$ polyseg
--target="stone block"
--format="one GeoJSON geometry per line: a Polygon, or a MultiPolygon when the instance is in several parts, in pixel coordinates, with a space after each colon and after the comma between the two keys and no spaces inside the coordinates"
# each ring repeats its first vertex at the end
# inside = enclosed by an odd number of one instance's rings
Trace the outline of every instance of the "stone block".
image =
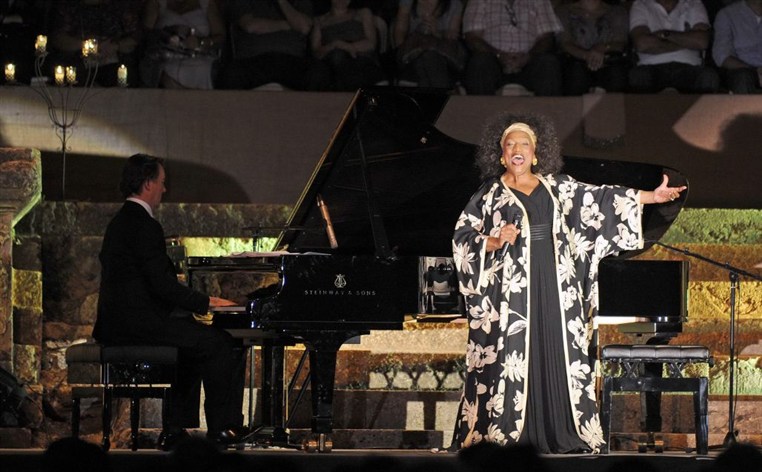
{"type": "Polygon", "coordinates": [[[30,429],[24,428],[0,428],[0,442],[3,448],[16,449],[31,448],[33,444],[32,441],[32,433],[30,429]]]}
{"type": "Polygon", "coordinates": [[[40,235],[22,234],[16,227],[13,250],[13,267],[17,270],[24,270],[28,271],[41,272],[42,268],[41,255],[41,249],[42,241],[40,235]]]}
{"type": "Polygon", "coordinates": [[[14,341],[16,344],[42,346],[42,313],[40,309],[36,308],[13,308],[14,341]]]}
{"type": "MultiPolygon", "coordinates": [[[[87,324],[80,318],[83,314],[82,305],[87,302],[92,305],[92,296],[98,292],[100,281],[100,264],[97,257],[100,248],[101,238],[93,237],[74,238],[72,235],[54,240],[52,239],[43,252],[44,272],[44,308],[46,320],[61,321],[74,325],[87,324]]],[[[84,312],[91,318],[92,310],[84,312]]]]}
{"type": "Polygon", "coordinates": [[[64,322],[46,321],[43,325],[43,330],[42,335],[44,340],[60,341],[63,340],[88,340],[92,339],[92,332],[93,324],[77,325],[72,325],[64,322]]]}
{"type": "Polygon", "coordinates": [[[20,345],[16,344],[14,347],[14,373],[21,383],[35,384],[39,382],[41,362],[40,363],[41,349],[41,345],[20,345]]]}
{"type": "Polygon", "coordinates": [[[12,226],[24,216],[41,198],[42,185],[41,164],[39,151],[34,149],[12,148],[0,148],[0,201],[3,207],[11,208],[14,216],[12,226]]]}
{"type": "MultiPolygon", "coordinates": [[[[441,449],[444,441],[442,431],[389,430],[375,429],[353,430],[335,429],[332,434],[333,448],[338,449],[432,449],[436,448],[441,449]]],[[[311,435],[311,431],[307,429],[290,429],[290,443],[299,444],[311,435]]]]}
{"type": "MultiPolygon", "coordinates": [[[[423,429],[433,430],[444,424],[449,428],[454,427],[456,405],[460,398],[460,392],[385,390],[342,390],[335,390],[334,401],[334,427],[338,429],[384,429],[388,430],[423,429]],[[447,404],[452,408],[445,408],[447,404]]],[[[291,424],[294,428],[309,427],[311,416],[308,390],[302,403],[295,409],[291,410],[291,424]]],[[[293,399],[299,393],[295,391],[293,399]]]]}
{"type": "Polygon", "coordinates": [[[682,210],[661,241],[669,244],[686,243],[699,243],[732,245],[743,244],[762,244],[762,210],[756,209],[698,208],[687,208],[682,210]]]}

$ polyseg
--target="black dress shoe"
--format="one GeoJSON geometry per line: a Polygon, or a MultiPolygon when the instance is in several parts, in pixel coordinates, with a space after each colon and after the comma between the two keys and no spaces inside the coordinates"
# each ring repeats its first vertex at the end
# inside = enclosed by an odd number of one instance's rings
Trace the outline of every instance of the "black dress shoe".
{"type": "Polygon", "coordinates": [[[242,428],[233,427],[219,431],[209,431],[207,434],[207,439],[221,446],[227,446],[237,444],[243,441],[246,436],[245,430],[242,428]]]}
{"type": "Polygon", "coordinates": [[[172,429],[162,430],[157,441],[157,449],[164,451],[171,451],[179,443],[185,439],[190,438],[190,434],[184,429],[176,429],[172,429]]]}

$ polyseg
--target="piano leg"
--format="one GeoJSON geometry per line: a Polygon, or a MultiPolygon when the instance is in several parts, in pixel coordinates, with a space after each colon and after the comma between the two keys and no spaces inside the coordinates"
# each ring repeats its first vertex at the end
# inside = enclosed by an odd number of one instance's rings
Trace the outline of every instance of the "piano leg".
{"type": "Polygon", "coordinates": [[[333,431],[333,399],[337,353],[344,341],[364,333],[356,332],[321,332],[319,338],[304,341],[309,350],[312,411],[312,419],[311,423],[312,437],[304,441],[303,448],[308,452],[330,452],[332,445],[331,435],[333,431]]]}
{"type": "Polygon", "coordinates": [[[289,437],[284,425],[284,369],[285,349],[283,345],[266,339],[262,345],[262,425],[246,438],[246,442],[251,441],[260,444],[282,446],[287,446],[289,437]]]}

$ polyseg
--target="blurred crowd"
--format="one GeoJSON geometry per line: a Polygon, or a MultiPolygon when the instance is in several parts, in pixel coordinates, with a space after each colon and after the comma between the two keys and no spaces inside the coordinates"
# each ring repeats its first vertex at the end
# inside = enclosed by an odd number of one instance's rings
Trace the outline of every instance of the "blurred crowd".
{"type": "MultiPolygon", "coordinates": [[[[530,445],[501,446],[485,441],[458,452],[456,461],[426,460],[407,462],[394,455],[372,454],[358,460],[335,461],[334,472],[424,472],[436,468],[441,472],[491,472],[499,468],[512,472],[551,472],[558,469],[558,460],[555,467],[530,445]]],[[[200,438],[190,438],[180,443],[167,455],[151,462],[147,461],[134,461],[134,469],[143,472],[155,470],[174,472],[235,472],[252,470],[254,462],[246,458],[245,454],[237,451],[222,451],[210,442],[200,438]]],[[[69,437],[53,442],[42,455],[41,472],[110,472],[116,469],[109,455],[96,445],[77,438],[69,437]]],[[[734,443],[713,457],[705,457],[704,465],[698,468],[703,472],[735,472],[743,470],[759,470],[762,465],[762,453],[758,447],[747,443],[734,443]]],[[[661,463],[652,456],[623,454],[612,457],[604,471],[611,472],[667,472],[668,463],[661,463]]],[[[300,472],[304,469],[289,456],[275,455],[270,463],[261,455],[259,465],[270,464],[285,472],[300,472]]]]}
{"type": "Polygon", "coordinates": [[[262,87],[318,91],[353,91],[363,86],[388,85],[443,89],[452,93],[492,95],[513,84],[537,96],[579,95],[592,92],[657,93],[666,89],[686,93],[759,93],[762,73],[762,0],[0,0],[0,59],[5,70],[4,82],[29,83],[36,77],[35,60],[41,66],[39,76],[54,77],[56,66],[74,67],[80,77],[97,66],[97,85],[197,89],[256,89],[262,87]],[[97,40],[97,56],[81,57],[85,40],[97,40]],[[34,47],[42,34],[47,44],[43,62],[34,47]]]}

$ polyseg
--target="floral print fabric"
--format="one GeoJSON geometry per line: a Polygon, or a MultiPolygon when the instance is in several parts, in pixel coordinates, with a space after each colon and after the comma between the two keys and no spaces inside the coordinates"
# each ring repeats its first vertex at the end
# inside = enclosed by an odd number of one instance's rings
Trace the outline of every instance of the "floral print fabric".
{"type": "MultiPolygon", "coordinates": [[[[517,442],[523,431],[528,390],[532,388],[528,381],[529,333],[532,328],[529,303],[531,287],[529,275],[531,238],[523,237],[500,259],[500,251],[486,253],[487,236],[498,237],[501,227],[512,221],[516,214],[522,215],[522,236],[530,235],[530,225],[524,207],[515,194],[497,178],[484,183],[471,199],[457,221],[453,239],[454,260],[461,292],[465,297],[469,328],[465,383],[456,424],[453,446],[462,448],[485,440],[504,444],[517,442]]],[[[642,210],[637,190],[615,186],[595,186],[579,182],[566,175],[549,175],[538,178],[551,195],[553,202],[552,232],[558,295],[563,322],[564,353],[566,368],[566,383],[574,425],[578,435],[594,451],[599,450],[603,440],[595,393],[595,375],[589,350],[593,336],[592,319],[597,313],[597,268],[602,257],[643,247],[641,224],[642,210]]]]}

